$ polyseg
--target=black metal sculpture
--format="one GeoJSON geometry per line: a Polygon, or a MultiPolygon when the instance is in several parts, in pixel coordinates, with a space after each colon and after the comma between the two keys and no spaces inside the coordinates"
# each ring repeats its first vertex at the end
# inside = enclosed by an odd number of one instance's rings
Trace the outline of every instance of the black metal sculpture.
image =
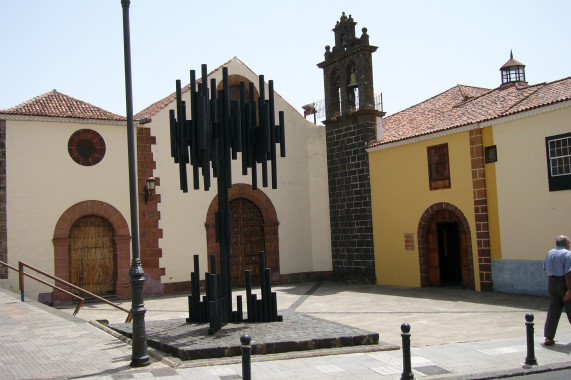
{"type": "MultiPolygon", "coordinates": [[[[220,292],[222,276],[216,273],[216,255],[210,255],[210,265],[212,272],[205,272],[205,282],[206,294],[201,298],[199,276],[199,256],[194,254],[194,270],[191,274],[191,294],[188,298],[189,310],[189,316],[186,323],[205,323],[210,322],[209,334],[213,334],[228,322],[244,322],[241,294],[237,296],[237,311],[231,311],[227,319],[226,306],[224,299],[224,295],[220,292]],[[219,313],[220,317],[216,317],[219,313]]],[[[265,268],[265,251],[259,251],[260,259],[259,265],[261,276],[260,293],[262,299],[258,299],[257,295],[252,293],[251,274],[250,270],[245,271],[245,282],[248,322],[269,322],[282,321],[283,317],[277,314],[277,294],[271,291],[271,273],[270,268],[265,268]]]]}
{"type": "MultiPolygon", "coordinates": [[[[176,87],[177,111],[170,110],[171,155],[179,165],[180,177],[180,187],[183,192],[188,192],[188,179],[186,165],[192,164],[193,189],[200,189],[200,175],[202,175],[204,190],[209,190],[211,183],[211,174],[217,178],[218,202],[218,211],[215,216],[216,240],[220,245],[220,275],[216,274],[215,256],[211,261],[211,272],[206,279],[208,309],[206,321],[211,323],[209,333],[213,334],[228,322],[241,320],[241,311],[232,312],[232,295],[230,259],[231,227],[228,194],[228,189],[232,186],[231,161],[237,159],[237,153],[242,152],[242,174],[247,175],[250,167],[252,175],[252,189],[257,190],[257,164],[261,164],[263,186],[268,187],[268,160],[271,166],[272,188],[277,189],[277,148],[276,144],[280,143],[280,155],[285,158],[284,111],[279,111],[279,125],[275,124],[273,81],[269,81],[269,100],[265,99],[264,75],[259,75],[259,98],[256,104],[253,83],[249,83],[249,98],[246,100],[246,90],[244,82],[240,83],[240,95],[238,101],[231,101],[227,67],[222,68],[223,76],[222,90],[216,91],[216,79],[211,79],[209,92],[207,66],[203,64],[201,68],[202,79],[198,87],[194,69],[190,71],[190,103],[191,120],[186,119],[186,105],[182,98],[181,81],[177,80],[176,87]]],[[[193,300],[189,299],[189,313],[196,305],[195,313],[199,313],[200,293],[198,265],[198,258],[195,257],[195,273],[192,280],[193,300]]],[[[191,315],[189,322],[196,318],[191,315]]],[[[266,278],[262,270],[262,279],[266,278]]]]}

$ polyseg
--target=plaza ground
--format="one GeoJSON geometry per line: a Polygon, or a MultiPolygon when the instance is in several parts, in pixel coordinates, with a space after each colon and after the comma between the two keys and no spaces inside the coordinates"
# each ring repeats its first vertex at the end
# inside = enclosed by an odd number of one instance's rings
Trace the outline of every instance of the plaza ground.
{"type": "MultiPolygon", "coordinates": [[[[323,282],[274,286],[273,290],[278,292],[278,310],[305,314],[377,333],[382,344],[400,346],[402,342],[400,327],[405,322],[411,325],[412,361],[415,378],[487,378],[571,367],[571,326],[563,316],[556,337],[557,345],[550,347],[541,346],[542,334],[548,303],[548,297],[470,291],[458,288],[408,288],[323,282]],[[532,313],[535,317],[535,354],[538,366],[524,365],[526,356],[525,313],[532,313]]],[[[5,332],[0,348],[2,354],[2,372],[11,379],[84,377],[104,379],[143,378],[194,379],[221,379],[239,378],[241,371],[240,358],[215,361],[179,361],[150,349],[152,365],[142,368],[129,368],[131,346],[86,321],[93,320],[107,320],[111,323],[123,323],[126,314],[103,304],[86,304],[76,317],[71,316],[74,307],[55,309],[32,302],[20,302],[17,294],[2,290],[0,296],[3,312],[1,316],[5,332]]],[[[252,371],[253,379],[348,379],[397,379],[402,372],[402,350],[376,351],[354,348],[282,354],[263,357],[253,356],[252,371]]],[[[185,295],[145,299],[146,321],[187,318],[188,313],[185,295]]],[[[119,303],[130,309],[130,301],[119,303]]]]}

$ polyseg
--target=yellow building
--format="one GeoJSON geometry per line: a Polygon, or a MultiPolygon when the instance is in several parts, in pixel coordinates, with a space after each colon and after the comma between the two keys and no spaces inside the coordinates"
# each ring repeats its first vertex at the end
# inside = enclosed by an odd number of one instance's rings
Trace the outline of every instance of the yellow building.
{"type": "Polygon", "coordinates": [[[571,78],[534,85],[527,85],[524,65],[512,58],[501,68],[502,84],[495,90],[458,85],[421,103],[383,119],[378,128],[378,140],[368,146],[370,170],[376,277],[379,284],[415,286],[461,285],[471,289],[537,294],[546,294],[546,283],[541,264],[547,251],[553,247],[556,234],[571,234],[571,78]]]}

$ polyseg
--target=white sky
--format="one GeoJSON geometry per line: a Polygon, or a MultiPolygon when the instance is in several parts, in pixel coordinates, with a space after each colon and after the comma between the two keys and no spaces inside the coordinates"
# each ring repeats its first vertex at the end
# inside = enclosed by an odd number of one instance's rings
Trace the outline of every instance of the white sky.
{"type": "MultiPolygon", "coordinates": [[[[356,35],[360,36],[362,27],[367,27],[371,44],[380,47],[373,56],[375,93],[383,93],[384,111],[392,114],[433,96],[458,84],[494,88],[500,85],[499,68],[508,60],[511,48],[515,58],[526,65],[526,76],[530,84],[557,80],[571,75],[571,0],[536,0],[474,0],[406,1],[384,0],[305,0],[270,1],[236,0],[195,1],[189,0],[131,0],[130,12],[132,65],[135,113],[174,91],[176,78],[188,83],[189,69],[200,70],[200,64],[207,63],[209,71],[236,56],[257,73],[274,80],[275,90],[302,113],[301,106],[323,98],[323,74],[316,64],[322,61],[325,45],[334,45],[333,28],[344,10],[357,22],[356,35]]],[[[121,0],[0,0],[0,109],[9,108],[53,89],[118,114],[126,115],[121,0]]]]}

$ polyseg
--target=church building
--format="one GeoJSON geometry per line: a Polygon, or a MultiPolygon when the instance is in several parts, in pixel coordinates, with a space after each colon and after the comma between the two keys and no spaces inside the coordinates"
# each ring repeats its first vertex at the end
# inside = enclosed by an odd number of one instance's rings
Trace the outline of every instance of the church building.
{"type": "MultiPolygon", "coordinates": [[[[124,118],[54,90],[6,110],[0,110],[1,166],[5,173],[0,179],[0,233],[3,237],[0,260],[17,267],[19,260],[100,295],[127,298],[131,295],[128,275],[130,264],[131,244],[126,122],[124,118]]],[[[284,111],[287,155],[277,160],[278,172],[277,189],[265,188],[252,189],[251,174],[243,175],[240,160],[232,161],[233,185],[229,192],[232,228],[232,281],[234,286],[244,286],[244,270],[251,269],[254,281],[259,270],[259,251],[265,251],[267,266],[271,268],[273,283],[331,278],[332,272],[324,129],[309,122],[275,91],[276,112],[284,111]]],[[[199,255],[202,275],[209,270],[207,256],[218,252],[214,227],[217,199],[215,181],[209,190],[190,190],[188,194],[180,191],[179,168],[171,156],[169,110],[176,109],[175,92],[136,114],[138,194],[141,263],[145,272],[144,296],[149,296],[187,292],[190,288],[190,274],[193,270],[193,255],[199,255]]],[[[235,97],[241,82],[253,83],[256,98],[261,92],[259,76],[235,57],[208,74],[208,80],[222,84],[222,67],[228,67],[231,92],[235,97]]],[[[33,281],[26,280],[26,296],[55,304],[72,301],[69,296],[33,281]]],[[[0,274],[0,284],[18,290],[18,275],[5,269],[0,274]]],[[[183,90],[183,99],[189,104],[189,84],[183,90]]],[[[268,84],[264,83],[266,95],[269,91],[268,84]]],[[[259,172],[258,184],[264,183],[259,172]]]]}

